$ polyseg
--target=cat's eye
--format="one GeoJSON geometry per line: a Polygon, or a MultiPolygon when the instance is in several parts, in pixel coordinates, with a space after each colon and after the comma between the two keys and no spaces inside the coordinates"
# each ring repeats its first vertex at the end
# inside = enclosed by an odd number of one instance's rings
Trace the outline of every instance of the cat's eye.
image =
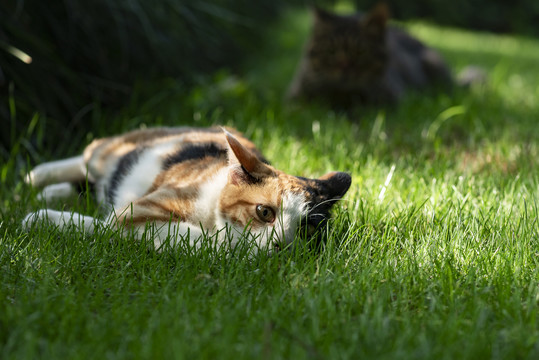
{"type": "Polygon", "coordinates": [[[275,219],[275,211],[271,208],[267,206],[259,204],[256,207],[256,211],[257,215],[263,222],[267,222],[269,223],[274,221],[275,219]]]}

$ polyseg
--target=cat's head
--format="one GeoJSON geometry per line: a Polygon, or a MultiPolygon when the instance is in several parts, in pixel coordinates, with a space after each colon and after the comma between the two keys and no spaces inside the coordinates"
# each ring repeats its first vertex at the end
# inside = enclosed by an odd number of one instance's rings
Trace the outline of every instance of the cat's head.
{"type": "Polygon", "coordinates": [[[341,87],[352,86],[369,82],[373,79],[378,79],[385,70],[387,59],[386,32],[388,17],[388,8],[384,5],[380,4],[366,14],[344,15],[339,15],[317,8],[313,9],[314,24],[311,38],[306,51],[310,71],[329,86],[333,83],[337,84],[341,87]]]}
{"type": "Polygon", "coordinates": [[[325,175],[318,179],[310,179],[289,175],[272,167],[264,162],[251,151],[245,147],[230,133],[225,133],[229,146],[228,152],[229,164],[228,180],[222,192],[219,204],[219,216],[225,223],[236,231],[243,232],[246,228],[255,238],[259,247],[282,248],[293,241],[300,230],[308,234],[320,228],[328,220],[330,210],[334,203],[343,197],[351,185],[351,175],[341,172],[333,172],[325,175]]]}

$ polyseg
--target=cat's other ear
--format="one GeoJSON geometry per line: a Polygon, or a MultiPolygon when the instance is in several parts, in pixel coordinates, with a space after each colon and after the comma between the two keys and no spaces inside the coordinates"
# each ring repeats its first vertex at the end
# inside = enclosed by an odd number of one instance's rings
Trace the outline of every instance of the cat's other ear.
{"type": "Polygon", "coordinates": [[[234,183],[258,181],[264,177],[273,175],[273,170],[263,162],[252,152],[245,147],[229,132],[223,129],[229,146],[228,154],[229,164],[232,165],[231,180],[234,183]]]}
{"type": "Polygon", "coordinates": [[[377,37],[384,37],[386,32],[387,23],[390,17],[389,10],[388,6],[384,3],[378,3],[369,13],[362,18],[361,24],[365,30],[370,36],[377,37]]]}
{"type": "Polygon", "coordinates": [[[334,17],[334,15],[327,11],[315,5],[311,7],[310,8],[310,9],[316,25],[321,25],[328,24],[334,17]]]}
{"type": "Polygon", "coordinates": [[[319,178],[322,182],[324,190],[324,195],[326,195],[328,199],[333,200],[337,200],[343,197],[346,193],[350,187],[351,183],[351,178],[350,174],[343,172],[331,172],[326,174],[319,178]]]}

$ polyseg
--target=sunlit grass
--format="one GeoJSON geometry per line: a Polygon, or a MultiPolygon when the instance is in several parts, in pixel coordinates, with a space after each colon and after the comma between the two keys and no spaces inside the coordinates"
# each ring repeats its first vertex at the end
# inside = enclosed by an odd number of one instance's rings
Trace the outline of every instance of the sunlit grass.
{"type": "MultiPolygon", "coordinates": [[[[28,163],[78,153],[86,144],[77,142],[54,149],[41,149],[39,139],[48,136],[45,118],[37,114],[23,134],[14,134],[16,146],[0,168],[0,355],[6,358],[397,358],[535,358],[539,353],[538,303],[539,299],[539,207],[537,100],[538,70],[529,65],[539,63],[539,41],[469,32],[421,24],[406,24],[414,34],[440,49],[457,71],[469,63],[485,67],[490,77],[485,86],[443,94],[411,94],[398,108],[383,110],[369,108],[354,112],[351,118],[323,107],[282,104],[282,92],[293,72],[308,26],[308,15],[293,13],[278,28],[270,30],[262,58],[255,55],[246,76],[235,76],[223,71],[190,91],[172,82],[144,91],[119,117],[95,119],[95,130],[85,139],[142,126],[227,124],[250,135],[276,167],[297,175],[319,176],[331,170],[349,171],[353,178],[352,187],[335,212],[324,248],[317,255],[309,252],[250,257],[239,254],[232,256],[207,248],[195,252],[179,248],[159,253],[148,249],[147,244],[119,238],[114,232],[103,228],[94,238],[75,231],[66,233],[44,226],[25,234],[18,224],[27,212],[44,206],[21,181],[28,163]]],[[[72,208],[78,211],[94,211],[83,196],[72,208]]]]}

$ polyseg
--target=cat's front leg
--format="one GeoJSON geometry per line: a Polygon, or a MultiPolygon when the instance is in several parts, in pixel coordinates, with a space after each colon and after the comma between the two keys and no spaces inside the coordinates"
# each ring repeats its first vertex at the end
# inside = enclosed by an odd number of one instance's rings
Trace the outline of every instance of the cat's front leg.
{"type": "Polygon", "coordinates": [[[200,226],[196,226],[183,222],[170,222],[166,223],[162,222],[152,222],[148,228],[145,223],[144,227],[140,225],[135,227],[137,238],[140,239],[145,235],[150,237],[156,249],[160,249],[168,243],[173,246],[183,242],[188,243],[190,247],[199,248],[206,237],[211,237],[211,234],[204,232],[200,226]]]}
{"type": "Polygon", "coordinates": [[[107,223],[114,223],[120,228],[127,232],[133,231],[138,239],[144,237],[151,238],[157,248],[161,247],[165,242],[170,240],[172,244],[183,239],[188,241],[191,245],[197,247],[197,241],[205,234],[202,230],[201,220],[192,221],[195,216],[193,209],[194,204],[190,193],[186,196],[182,197],[183,193],[173,188],[163,186],[131,203],[121,210],[115,210],[115,221],[107,221],[107,223]],[[147,232],[151,229],[151,233],[147,232]]]}
{"type": "Polygon", "coordinates": [[[62,229],[73,227],[83,230],[88,233],[93,234],[97,220],[90,216],[86,216],[75,212],[59,211],[48,209],[42,209],[35,212],[30,213],[22,220],[22,227],[29,231],[35,223],[46,221],[58,226],[62,229]]]}

